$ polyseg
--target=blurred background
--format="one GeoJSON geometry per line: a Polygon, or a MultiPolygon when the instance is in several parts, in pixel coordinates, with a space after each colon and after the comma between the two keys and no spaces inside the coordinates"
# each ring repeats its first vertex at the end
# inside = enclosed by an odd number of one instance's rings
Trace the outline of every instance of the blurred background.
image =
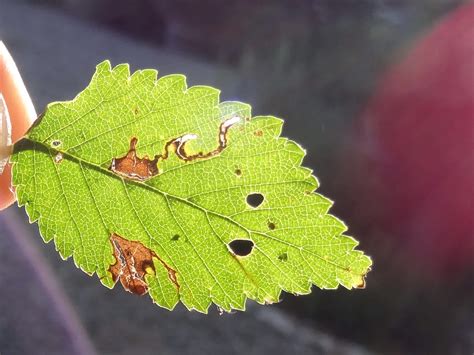
{"type": "Polygon", "coordinates": [[[265,307],[250,304],[247,312],[220,316],[214,308],[209,316],[186,312],[182,307],[173,313],[155,308],[146,297],[138,298],[125,293],[119,286],[111,292],[76,269],[72,261],[62,262],[51,244],[43,246],[35,225],[29,226],[24,212],[14,208],[0,214],[0,354],[11,354],[195,354],[474,354],[474,2],[457,0],[215,0],[0,0],[0,38],[12,52],[39,113],[48,102],[71,99],[87,85],[97,63],[107,58],[114,64],[128,61],[133,69],[156,68],[163,74],[185,73],[190,84],[208,84],[222,89],[222,100],[235,99],[251,103],[255,114],[271,114],[285,119],[284,135],[302,144],[308,152],[304,165],[313,168],[321,183],[320,191],[336,202],[331,212],[344,220],[375,263],[364,290],[315,291],[309,296],[283,296],[283,303],[265,307]]]}

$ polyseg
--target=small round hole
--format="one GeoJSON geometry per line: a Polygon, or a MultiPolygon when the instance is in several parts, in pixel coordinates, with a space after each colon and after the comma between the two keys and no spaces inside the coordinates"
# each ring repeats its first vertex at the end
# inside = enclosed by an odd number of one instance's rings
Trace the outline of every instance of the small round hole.
{"type": "Polygon", "coordinates": [[[59,140],[54,140],[51,142],[51,146],[54,148],[56,148],[60,146],[61,145],[61,141],[59,140]]]}
{"type": "Polygon", "coordinates": [[[276,227],[275,223],[271,222],[268,222],[268,227],[270,230],[274,230],[276,227]]]}
{"type": "Polygon", "coordinates": [[[234,173],[236,173],[234,174],[239,177],[243,174],[242,173],[241,169],[235,169],[234,173]]]}
{"type": "Polygon", "coordinates": [[[248,205],[249,205],[254,208],[255,208],[261,205],[264,200],[264,196],[262,194],[258,193],[251,193],[253,194],[249,194],[246,199],[248,205]]]}
{"type": "Polygon", "coordinates": [[[253,249],[254,245],[253,241],[244,239],[237,239],[232,241],[227,245],[232,252],[233,253],[238,256],[246,256],[250,254],[253,249]]]}

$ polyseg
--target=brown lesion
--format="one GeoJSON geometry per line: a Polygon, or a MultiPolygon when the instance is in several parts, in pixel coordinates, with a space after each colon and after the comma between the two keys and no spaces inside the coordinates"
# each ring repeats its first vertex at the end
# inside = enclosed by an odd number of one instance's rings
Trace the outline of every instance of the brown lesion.
{"type": "Polygon", "coordinates": [[[361,282],[355,287],[358,289],[365,289],[366,285],[366,279],[367,273],[371,271],[371,268],[369,267],[366,272],[366,273],[363,274],[361,278],[361,282]]]}
{"type": "Polygon", "coordinates": [[[177,272],[165,262],[154,252],[145,246],[140,242],[127,240],[115,233],[111,233],[110,239],[114,249],[114,255],[116,262],[108,268],[112,276],[114,283],[120,281],[125,290],[138,295],[145,295],[148,291],[148,286],[145,280],[145,275],[155,275],[155,268],[153,260],[156,259],[166,268],[170,282],[172,282],[179,291],[179,284],[177,278],[177,272]]]}
{"type": "Polygon", "coordinates": [[[118,158],[113,158],[109,169],[117,174],[133,180],[144,181],[153,177],[159,174],[158,163],[161,160],[166,160],[171,152],[175,152],[180,159],[186,162],[192,161],[198,159],[205,159],[210,158],[219,154],[227,147],[227,133],[231,126],[240,121],[240,117],[235,116],[220,123],[218,138],[218,145],[214,150],[207,152],[199,152],[195,154],[188,154],[185,148],[186,144],[189,140],[196,139],[198,135],[192,134],[186,134],[168,141],[165,145],[163,154],[155,156],[151,161],[147,155],[142,158],[137,157],[136,146],[139,138],[133,137],[130,142],[130,147],[128,152],[125,156],[118,158]]]}
{"type": "Polygon", "coordinates": [[[361,280],[361,283],[356,286],[357,289],[365,289],[366,285],[365,275],[364,275],[361,280]]]}
{"type": "MultiPolygon", "coordinates": [[[[359,289],[365,289],[366,285],[366,281],[365,279],[368,272],[372,270],[371,269],[370,267],[366,272],[367,273],[362,274],[361,277],[359,284],[355,285],[354,288],[359,289]]],[[[350,267],[346,267],[342,269],[348,273],[352,273],[355,271],[350,267]]]]}
{"type": "Polygon", "coordinates": [[[109,169],[117,174],[134,180],[144,181],[158,174],[158,169],[157,164],[160,156],[156,155],[152,161],[146,156],[140,158],[137,156],[136,147],[138,140],[135,136],[130,140],[130,145],[128,153],[124,156],[119,158],[113,158],[109,169]]]}

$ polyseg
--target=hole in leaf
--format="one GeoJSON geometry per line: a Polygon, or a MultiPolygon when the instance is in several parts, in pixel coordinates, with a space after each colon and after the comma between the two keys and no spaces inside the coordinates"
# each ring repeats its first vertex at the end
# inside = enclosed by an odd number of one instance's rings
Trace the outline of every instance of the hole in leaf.
{"type": "Polygon", "coordinates": [[[279,260],[285,262],[288,260],[288,255],[285,251],[284,253],[280,254],[278,257],[279,260]]]}
{"type": "Polygon", "coordinates": [[[237,239],[232,241],[227,245],[232,252],[233,253],[238,256],[246,256],[250,254],[252,252],[254,245],[253,241],[244,239],[237,239]]]}
{"type": "Polygon", "coordinates": [[[53,140],[51,143],[51,146],[55,148],[59,147],[61,145],[61,141],[57,140],[53,140]]]}
{"type": "Polygon", "coordinates": [[[173,241],[178,241],[180,238],[181,237],[177,234],[176,234],[170,239],[173,241]]]}
{"type": "Polygon", "coordinates": [[[251,207],[256,208],[261,205],[264,200],[264,196],[262,194],[258,193],[251,193],[253,194],[249,194],[246,199],[247,202],[251,207]]]}
{"type": "Polygon", "coordinates": [[[236,176],[240,177],[242,174],[242,173],[241,169],[239,169],[237,168],[234,172],[236,176]]]}
{"type": "Polygon", "coordinates": [[[268,227],[270,230],[274,230],[276,227],[275,223],[271,222],[268,222],[268,227]]]}

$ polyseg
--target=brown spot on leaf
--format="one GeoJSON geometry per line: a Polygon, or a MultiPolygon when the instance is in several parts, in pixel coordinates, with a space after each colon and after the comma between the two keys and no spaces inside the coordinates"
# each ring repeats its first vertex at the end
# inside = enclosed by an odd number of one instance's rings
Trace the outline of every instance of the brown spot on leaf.
{"type": "Polygon", "coordinates": [[[288,261],[288,255],[285,251],[284,253],[281,253],[278,257],[279,260],[284,262],[288,261]]]}
{"type": "Polygon", "coordinates": [[[362,278],[362,282],[358,285],[355,287],[358,289],[365,289],[366,286],[365,275],[362,278]]]}
{"type": "Polygon", "coordinates": [[[177,278],[177,272],[173,269],[169,267],[165,266],[167,268],[168,276],[170,280],[176,287],[179,290],[180,285],[179,284],[177,278]]]}
{"type": "Polygon", "coordinates": [[[365,278],[367,274],[367,273],[371,271],[371,268],[369,267],[365,274],[362,275],[361,282],[360,284],[355,287],[358,289],[365,289],[366,285],[366,281],[365,278]]]}
{"type": "Polygon", "coordinates": [[[241,169],[236,168],[234,172],[236,176],[240,177],[242,174],[242,173],[241,169]]]}
{"type": "Polygon", "coordinates": [[[269,223],[268,221],[268,227],[270,230],[274,230],[276,227],[275,223],[274,223],[270,221],[269,223]]]}
{"type": "Polygon", "coordinates": [[[114,248],[114,255],[116,262],[109,267],[114,283],[119,279],[125,290],[138,295],[145,295],[148,291],[148,286],[145,280],[145,275],[154,275],[155,273],[153,258],[157,258],[167,270],[170,281],[179,289],[176,271],[169,266],[154,252],[137,241],[130,241],[121,237],[117,234],[113,233],[110,238],[112,244],[114,248]]]}
{"type": "Polygon", "coordinates": [[[255,136],[260,137],[264,136],[263,135],[263,131],[262,130],[258,130],[254,132],[255,136]]]}
{"type": "Polygon", "coordinates": [[[129,152],[125,156],[118,158],[113,158],[109,169],[115,173],[133,180],[144,181],[158,174],[158,170],[157,163],[160,156],[156,155],[152,161],[146,156],[139,158],[136,152],[136,145],[138,141],[137,137],[133,137],[130,142],[129,152]]]}

